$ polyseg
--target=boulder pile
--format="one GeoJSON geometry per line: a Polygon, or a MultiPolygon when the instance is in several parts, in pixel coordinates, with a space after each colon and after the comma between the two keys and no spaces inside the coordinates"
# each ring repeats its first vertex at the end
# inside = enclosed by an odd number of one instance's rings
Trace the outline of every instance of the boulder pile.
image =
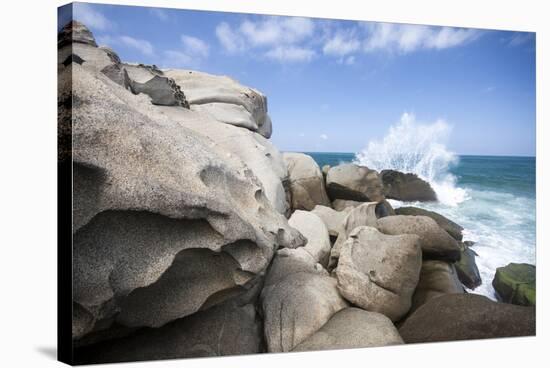
{"type": "MultiPolygon", "coordinates": [[[[528,335],[534,334],[534,306],[516,306],[465,293],[464,287],[475,288],[480,282],[472,250],[462,242],[462,227],[438,214],[416,208],[393,208],[386,199],[432,201],[437,199],[429,184],[414,176],[393,171],[377,171],[353,163],[320,168],[313,158],[303,153],[281,153],[269,140],[273,129],[265,95],[230,78],[188,70],[162,70],[155,66],[124,63],[111,48],[98,47],[91,32],[81,23],[71,22],[59,33],[59,161],[73,164],[73,339],[76,363],[91,363],[380,346],[415,342],[528,335]]],[[[531,305],[531,270],[513,266],[500,271],[494,283],[504,302],[531,305]]]]}

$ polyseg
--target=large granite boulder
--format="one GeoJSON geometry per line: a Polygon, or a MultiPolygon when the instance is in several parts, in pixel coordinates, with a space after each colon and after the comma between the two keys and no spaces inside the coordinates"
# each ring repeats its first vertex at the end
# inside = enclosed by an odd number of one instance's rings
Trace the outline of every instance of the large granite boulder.
{"type": "Polygon", "coordinates": [[[341,310],[332,316],[328,322],[316,332],[294,348],[293,351],[308,351],[338,349],[359,348],[395,345],[402,344],[403,342],[397,330],[390,319],[379,313],[366,311],[358,308],[349,307],[341,310]]]}
{"type": "Polygon", "coordinates": [[[298,210],[293,213],[288,222],[290,226],[298,230],[307,240],[307,244],[302,248],[311,255],[314,260],[325,267],[328,265],[328,261],[331,249],[331,245],[328,231],[324,223],[318,215],[307,211],[298,210]]]}
{"type": "Polygon", "coordinates": [[[330,206],[330,202],[325,189],[324,179],[319,167],[312,157],[302,153],[283,153],[283,158],[287,166],[288,172],[292,202],[291,206],[293,210],[305,210],[310,211],[317,205],[330,206]]]}
{"type": "Polygon", "coordinates": [[[366,167],[353,164],[341,164],[330,168],[327,174],[326,181],[327,191],[331,200],[338,199],[361,201],[380,201],[385,199],[383,185],[380,176],[377,172],[366,167]]]}
{"type": "MultiPolygon", "coordinates": [[[[158,327],[224,301],[229,297],[246,291],[265,271],[278,247],[298,247],[305,243],[303,236],[289,225],[286,219],[268,198],[264,184],[244,160],[228,151],[220,144],[188,127],[187,123],[205,129],[211,125],[224,126],[246,132],[245,136],[221,131],[233,145],[254,147],[250,155],[266,157],[281,154],[260,144],[251,131],[212,121],[209,116],[177,106],[156,106],[150,103],[150,98],[142,94],[135,95],[106,76],[101,70],[114,62],[106,51],[89,44],[78,43],[87,50],[80,54],[84,63],[60,64],[60,116],[72,115],[72,119],[60,119],[61,131],[72,133],[72,160],[74,183],[73,221],[74,243],[74,279],[73,298],[85,319],[78,318],[74,338],[79,338],[98,328],[108,328],[113,323],[130,327],[158,327]],[[176,120],[164,112],[162,108],[175,112],[176,120]]],[[[281,158],[281,173],[271,172],[274,183],[276,178],[285,197],[280,178],[286,170],[281,158]]]]}
{"type": "Polygon", "coordinates": [[[437,195],[429,183],[420,178],[416,174],[408,173],[404,173],[394,170],[382,170],[380,174],[384,187],[384,191],[387,198],[405,201],[437,201],[437,195]]]}
{"type": "Polygon", "coordinates": [[[268,272],[261,296],[261,303],[264,320],[264,333],[268,352],[281,352],[290,351],[318,330],[337,312],[348,305],[339,293],[336,287],[336,280],[329,275],[302,247],[297,249],[283,249],[278,251],[268,272]]]}
{"type": "Polygon", "coordinates": [[[343,225],[345,220],[347,216],[354,208],[349,207],[341,211],[337,211],[329,207],[318,205],[310,212],[315,214],[320,217],[325,224],[328,230],[330,236],[336,238],[343,229],[343,225]]]}
{"type": "Polygon", "coordinates": [[[424,259],[436,259],[450,261],[454,262],[460,259],[461,251],[457,241],[453,238],[445,231],[431,218],[424,216],[411,216],[398,215],[394,216],[389,216],[378,219],[376,226],[381,232],[389,235],[410,234],[415,234],[419,236],[424,259]]]}
{"type": "Polygon", "coordinates": [[[418,282],[422,259],[418,236],[409,234],[401,235],[386,235],[381,233],[373,227],[361,226],[352,231],[347,241],[342,245],[337,267],[335,273],[338,283],[338,289],[345,298],[355,305],[367,310],[382,313],[393,321],[397,321],[407,313],[411,306],[411,298],[418,282]]]}
{"type": "Polygon", "coordinates": [[[431,218],[442,228],[449,233],[452,237],[458,241],[462,241],[463,236],[462,232],[464,228],[444,216],[439,214],[435,212],[416,207],[400,207],[395,210],[395,214],[399,215],[420,216],[426,216],[431,218]]]}
{"type": "Polygon", "coordinates": [[[530,306],[536,305],[536,266],[524,263],[520,264],[516,263],[511,263],[506,266],[497,268],[492,284],[500,299],[505,302],[519,305],[530,306]]]}
{"type": "Polygon", "coordinates": [[[344,200],[342,199],[336,199],[331,202],[331,204],[333,209],[340,212],[350,208],[355,208],[365,202],[363,201],[344,200]]]}
{"type": "Polygon", "coordinates": [[[399,329],[399,332],[406,343],[436,342],[522,336],[532,336],[536,334],[535,321],[535,308],[495,302],[483,296],[472,294],[451,294],[437,297],[430,300],[419,308],[405,320],[399,329]]]}
{"type": "Polygon", "coordinates": [[[476,263],[475,258],[479,255],[470,247],[475,243],[468,241],[459,243],[461,250],[461,256],[459,260],[455,264],[455,266],[459,280],[461,281],[463,285],[472,290],[480,286],[482,282],[479,270],[476,263]]]}
{"type": "Polygon", "coordinates": [[[89,30],[84,24],[75,20],[72,20],[63,27],[58,34],[58,48],[60,48],[68,45],[70,46],[76,43],[86,44],[94,47],[98,47],[92,34],[89,30]]]}
{"type": "Polygon", "coordinates": [[[464,289],[457,275],[457,273],[453,264],[444,261],[432,260],[425,260],[422,264],[419,281],[413,296],[412,303],[413,305],[411,309],[414,310],[431,299],[446,294],[459,294],[464,293],[464,289]]]}
{"type": "Polygon", "coordinates": [[[331,250],[329,262],[329,269],[332,270],[336,267],[340,254],[341,247],[348,239],[355,228],[362,226],[367,226],[376,227],[376,223],[378,218],[376,214],[376,207],[379,205],[375,202],[364,202],[359,206],[354,208],[348,213],[343,222],[342,222],[338,231],[338,236],[331,250]]]}
{"type": "Polygon", "coordinates": [[[227,76],[216,76],[196,71],[171,69],[163,71],[166,76],[174,79],[177,84],[181,86],[185,93],[192,110],[197,111],[209,116],[211,120],[224,124],[228,124],[248,129],[261,134],[266,138],[270,137],[272,132],[271,121],[267,113],[267,98],[259,91],[242,85],[227,76]]]}

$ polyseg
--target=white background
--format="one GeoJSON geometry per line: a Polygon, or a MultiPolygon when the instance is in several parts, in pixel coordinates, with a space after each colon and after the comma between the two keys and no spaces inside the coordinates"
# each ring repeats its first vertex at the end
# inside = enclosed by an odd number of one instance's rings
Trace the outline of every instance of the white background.
{"type": "MultiPolygon", "coordinates": [[[[56,126],[57,122],[56,77],[56,7],[64,3],[57,0],[26,1],[22,0],[4,0],[0,15],[0,64],[0,157],[1,161],[0,244],[0,367],[45,367],[62,366],[56,359],[56,126]]],[[[319,367],[378,366],[390,367],[400,364],[410,366],[471,367],[542,365],[548,356],[549,345],[548,272],[548,233],[549,183],[547,171],[550,140],[548,122],[549,112],[549,10],[544,7],[545,1],[486,1],[454,0],[374,1],[367,6],[365,1],[340,0],[327,2],[296,0],[217,1],[211,0],[159,0],[155,1],[108,1],[112,3],[242,12],[415,23],[537,31],[537,266],[538,289],[537,337],[418,345],[326,352],[258,355],[252,356],[132,363],[137,367],[223,367],[283,367],[315,365],[319,367]]]]}

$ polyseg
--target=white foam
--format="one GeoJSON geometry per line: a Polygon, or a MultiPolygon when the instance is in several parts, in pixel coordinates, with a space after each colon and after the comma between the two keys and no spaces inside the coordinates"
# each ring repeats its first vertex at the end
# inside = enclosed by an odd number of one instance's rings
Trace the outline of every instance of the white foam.
{"type": "Polygon", "coordinates": [[[449,168],[458,163],[458,156],[447,149],[445,144],[451,131],[451,126],[441,119],[431,124],[418,124],[413,114],[404,113],[398,124],[391,126],[387,135],[380,141],[370,141],[365,149],[356,154],[356,162],[375,170],[392,169],[407,173],[413,173],[430,183],[436,192],[439,201],[448,205],[455,206],[468,198],[466,191],[455,186],[456,180],[453,175],[449,173],[449,168]]]}

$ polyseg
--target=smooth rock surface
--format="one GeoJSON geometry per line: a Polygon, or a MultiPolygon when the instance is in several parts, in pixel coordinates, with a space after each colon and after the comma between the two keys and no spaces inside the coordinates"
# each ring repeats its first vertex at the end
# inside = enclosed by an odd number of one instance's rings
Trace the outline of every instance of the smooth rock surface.
{"type": "Polygon", "coordinates": [[[328,322],[316,332],[294,348],[293,351],[308,351],[338,349],[360,348],[403,344],[403,342],[397,330],[390,319],[380,313],[370,312],[357,308],[350,307],[341,310],[332,316],[328,322]]]}
{"type": "Polygon", "coordinates": [[[330,206],[330,202],[326,192],[323,176],[317,164],[311,156],[301,153],[283,153],[283,158],[286,164],[288,170],[292,202],[291,206],[293,210],[304,210],[311,211],[317,205],[330,206]]]}
{"type": "Polygon", "coordinates": [[[505,302],[519,305],[532,306],[536,305],[536,266],[524,263],[520,264],[516,263],[511,263],[506,266],[497,268],[492,284],[499,297],[505,302]]]}
{"type": "Polygon", "coordinates": [[[462,236],[463,227],[457,224],[444,216],[432,211],[427,210],[415,207],[400,207],[395,210],[395,214],[400,215],[425,216],[432,218],[439,226],[449,233],[452,237],[458,241],[462,241],[463,235],[462,236]]]}
{"type": "Polygon", "coordinates": [[[409,234],[403,235],[387,235],[383,234],[373,227],[363,226],[354,229],[347,240],[340,249],[340,255],[335,273],[338,283],[338,289],[345,298],[352,303],[366,310],[384,314],[393,321],[398,320],[408,312],[411,306],[411,298],[418,282],[422,259],[418,236],[409,234]]]}
{"type": "Polygon", "coordinates": [[[419,236],[424,259],[436,259],[450,261],[456,261],[460,259],[461,253],[458,243],[431,218],[424,216],[411,216],[397,215],[384,217],[377,220],[376,227],[383,233],[391,235],[408,234],[415,234],[419,236]]]}
{"type": "Polygon", "coordinates": [[[419,308],[405,320],[398,330],[405,343],[436,342],[522,336],[535,336],[535,308],[495,302],[483,296],[474,294],[451,294],[437,297],[430,300],[419,308]]]}
{"type": "Polygon", "coordinates": [[[327,206],[317,205],[311,212],[315,214],[320,217],[325,224],[328,230],[330,236],[334,237],[338,237],[339,234],[343,229],[344,222],[348,214],[352,211],[352,207],[348,207],[341,211],[337,211],[327,206]]]}
{"type": "Polygon", "coordinates": [[[302,248],[310,254],[315,261],[327,268],[331,247],[328,231],[325,224],[320,217],[313,213],[306,211],[297,210],[293,213],[288,222],[290,226],[297,230],[307,239],[307,244],[302,248]]]}
{"type": "Polygon", "coordinates": [[[411,309],[414,310],[431,299],[446,294],[459,294],[464,293],[464,289],[457,275],[457,273],[453,264],[444,261],[432,260],[425,260],[422,264],[419,281],[413,296],[413,305],[411,309]]]}
{"type": "Polygon", "coordinates": [[[475,258],[479,255],[470,247],[475,243],[467,241],[462,243],[458,243],[461,249],[461,255],[460,260],[455,263],[455,267],[459,278],[463,285],[472,290],[481,285],[482,282],[479,270],[476,263],[475,258]]]}
{"type": "Polygon", "coordinates": [[[384,187],[384,192],[387,198],[404,201],[437,201],[437,195],[429,183],[420,178],[416,174],[408,173],[404,173],[393,170],[382,170],[380,174],[384,187]]]}
{"type": "Polygon", "coordinates": [[[330,168],[327,174],[326,181],[327,192],[332,200],[339,199],[361,201],[380,201],[385,199],[383,185],[380,176],[375,170],[371,170],[367,167],[354,164],[341,164],[330,168]]]}
{"type": "Polygon", "coordinates": [[[261,296],[261,303],[264,319],[264,333],[268,352],[279,352],[290,351],[320,328],[338,311],[348,306],[336,288],[336,282],[319,264],[315,265],[315,262],[303,248],[296,249],[283,249],[278,251],[268,272],[261,296]]]}

